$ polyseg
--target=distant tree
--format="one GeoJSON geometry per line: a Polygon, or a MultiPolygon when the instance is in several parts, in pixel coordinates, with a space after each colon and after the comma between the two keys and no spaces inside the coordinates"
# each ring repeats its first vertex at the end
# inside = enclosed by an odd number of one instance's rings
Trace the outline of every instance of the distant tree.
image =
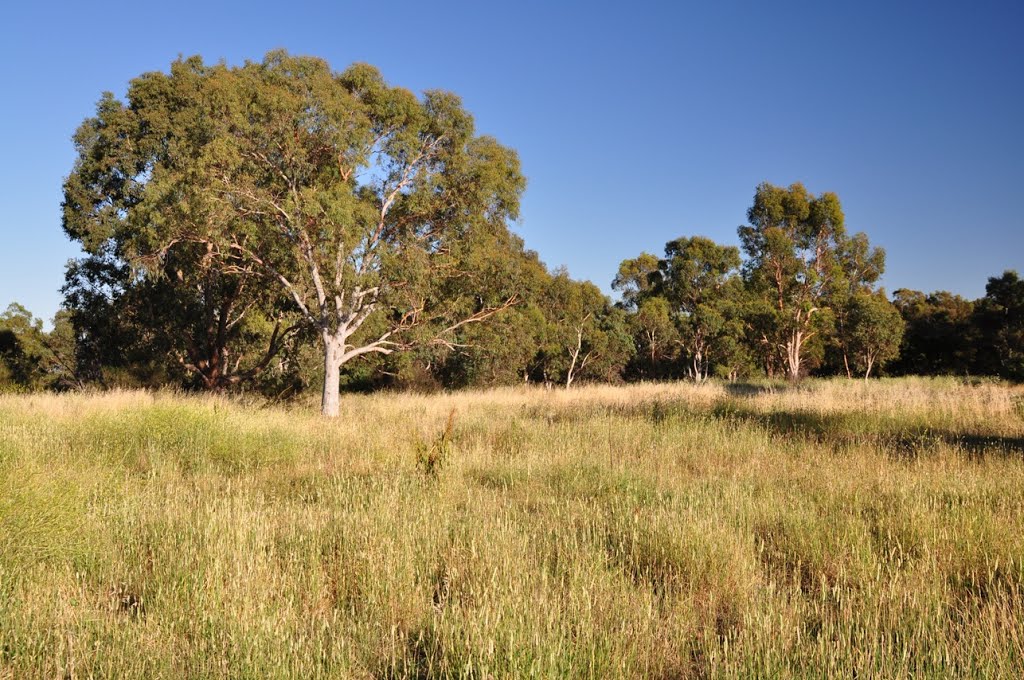
{"type": "Polygon", "coordinates": [[[45,340],[49,361],[50,387],[60,391],[84,387],[84,383],[77,372],[77,340],[75,330],[71,318],[71,312],[66,309],[59,309],[53,319],[53,329],[47,334],[45,340]]]}
{"type": "Polygon", "coordinates": [[[523,302],[496,316],[487,323],[469,325],[461,329],[456,340],[459,345],[435,363],[434,375],[442,386],[449,388],[520,384],[529,380],[543,341],[546,321],[542,310],[534,302],[523,302]]]}
{"type": "Polygon", "coordinates": [[[0,316],[0,386],[4,386],[8,389],[29,389],[35,387],[42,378],[41,364],[43,359],[42,321],[34,318],[31,313],[20,304],[12,302],[0,316]]]}
{"type": "Polygon", "coordinates": [[[568,388],[580,379],[594,379],[608,381],[617,379],[634,350],[626,328],[624,313],[613,306],[605,295],[592,283],[573,281],[564,270],[555,274],[548,289],[545,302],[546,330],[539,366],[544,382],[560,381],[568,388]]]}
{"type": "Polygon", "coordinates": [[[975,310],[975,321],[980,334],[980,344],[984,349],[978,356],[979,370],[1017,381],[1024,380],[1024,282],[1015,271],[1006,271],[999,277],[990,277],[986,286],[986,295],[977,304],[975,310]]]}
{"type": "MultiPolygon", "coordinates": [[[[512,297],[490,307],[473,295],[457,301],[436,295],[446,279],[462,275],[453,252],[469,230],[502,228],[518,214],[519,197],[525,185],[515,153],[490,138],[474,135],[472,118],[453,94],[430,90],[421,99],[404,89],[389,87],[374,68],[359,64],[337,74],[322,60],[272,52],[260,63],[206,66],[199,57],[173,62],[169,73],[148,73],[132,81],[125,104],[107,94],[76,135],[78,161],[65,187],[65,230],[88,245],[116,239],[125,259],[147,276],[157,276],[182,247],[222,277],[255,278],[245,290],[272,290],[290,301],[292,311],[320,338],[324,370],[322,413],[337,416],[341,367],[356,357],[408,348],[419,330],[432,327],[441,337],[512,304],[512,297]]],[[[231,325],[231,316],[220,313],[214,326],[231,325]]]]}
{"type": "Polygon", "coordinates": [[[514,296],[517,301],[516,305],[482,324],[466,324],[445,335],[437,335],[438,328],[424,330],[425,350],[418,353],[421,359],[425,359],[437,381],[445,387],[477,386],[521,383],[528,379],[533,362],[542,344],[546,320],[542,309],[552,277],[535,253],[524,249],[521,239],[504,230],[478,231],[468,237],[481,239],[475,243],[459,243],[465,257],[459,268],[466,272],[466,276],[449,279],[449,287],[440,293],[452,299],[483,306],[495,306],[514,296]]]}
{"type": "Polygon", "coordinates": [[[54,320],[54,330],[48,333],[44,330],[42,320],[36,318],[22,305],[12,302],[0,316],[0,390],[18,390],[67,389],[75,385],[74,374],[69,360],[73,360],[73,336],[69,336],[66,313],[59,312],[54,320]]]}
{"type": "Polygon", "coordinates": [[[642,300],[650,296],[660,278],[659,269],[659,258],[652,254],[644,252],[635,258],[624,260],[620,264],[618,272],[611,285],[613,290],[619,291],[622,299],[620,305],[624,309],[628,311],[636,311],[642,300]]]}
{"type": "Polygon", "coordinates": [[[883,292],[858,292],[853,295],[846,306],[848,310],[845,322],[845,347],[857,370],[862,373],[865,379],[869,377],[873,368],[878,367],[898,356],[905,325],[898,309],[888,300],[883,292]]]}
{"type": "Polygon", "coordinates": [[[833,317],[827,313],[836,282],[842,278],[841,255],[847,247],[844,215],[837,194],[827,192],[814,197],[799,182],[784,188],[764,183],[757,188],[748,216],[749,224],[738,229],[743,249],[748,257],[744,271],[750,290],[762,300],[755,325],[768,358],[772,357],[777,349],[781,353],[789,379],[797,379],[806,368],[804,362],[810,342],[828,330],[833,317]]]}
{"type": "MultiPolygon", "coordinates": [[[[748,342],[743,328],[734,327],[734,332],[722,334],[718,339],[716,349],[717,356],[713,371],[719,377],[732,381],[751,376],[756,373],[755,355],[748,342]]],[[[732,318],[740,322],[735,325],[739,326],[743,319],[742,311],[731,312],[732,318]]]]}
{"type": "Polygon", "coordinates": [[[631,363],[631,369],[637,378],[646,379],[666,378],[676,373],[671,364],[681,342],[679,332],[672,314],[672,310],[668,300],[658,295],[651,295],[642,299],[634,312],[627,317],[627,325],[634,339],[636,352],[631,363]]]}
{"type": "Polygon", "coordinates": [[[943,290],[928,294],[907,289],[899,289],[894,292],[893,301],[905,322],[905,330],[898,361],[891,366],[892,373],[906,375],[966,375],[973,371],[978,340],[974,319],[974,302],[943,290]]]}
{"type": "Polygon", "coordinates": [[[851,355],[855,341],[853,336],[856,332],[863,341],[862,330],[858,331],[851,323],[851,317],[855,312],[859,296],[872,293],[875,285],[885,270],[885,252],[882,248],[871,247],[865,234],[859,233],[841,243],[837,256],[839,266],[836,279],[831,290],[831,306],[835,322],[831,345],[842,360],[842,369],[848,377],[852,377],[851,355]]]}
{"type": "Polygon", "coordinates": [[[655,288],[656,294],[666,299],[675,318],[681,343],[688,361],[686,372],[693,380],[700,382],[709,376],[714,362],[725,354],[721,350],[725,338],[735,337],[742,333],[742,321],[735,311],[742,283],[737,274],[740,264],[739,250],[731,246],[720,246],[710,239],[698,237],[680,238],[666,244],[664,258],[659,261],[659,275],[655,288]]]}

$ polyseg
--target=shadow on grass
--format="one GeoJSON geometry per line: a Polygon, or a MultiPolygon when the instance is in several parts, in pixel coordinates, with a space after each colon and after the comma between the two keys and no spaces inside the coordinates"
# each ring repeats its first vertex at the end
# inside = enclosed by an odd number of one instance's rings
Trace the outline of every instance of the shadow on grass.
{"type": "Polygon", "coordinates": [[[524,410],[523,415],[529,420],[538,420],[552,426],[567,424],[577,425],[608,417],[641,420],[657,425],[662,425],[710,417],[716,419],[756,425],[771,433],[789,438],[807,439],[835,447],[870,445],[880,446],[898,457],[912,458],[937,445],[947,445],[957,448],[970,457],[979,458],[989,455],[1024,457],[1024,436],[996,434],[957,430],[901,420],[899,414],[843,413],[822,413],[800,410],[784,410],[758,411],[748,400],[762,394],[779,394],[795,388],[787,384],[765,383],[726,383],[724,387],[728,395],[710,407],[679,401],[657,399],[627,404],[605,404],[565,407],[532,407],[524,410]]]}
{"type": "Polygon", "coordinates": [[[396,657],[381,659],[381,666],[372,676],[384,680],[396,680],[400,678],[411,680],[429,680],[440,677],[449,677],[451,673],[445,658],[445,646],[431,626],[426,625],[405,634],[400,642],[402,646],[398,651],[405,652],[396,657]]]}
{"type": "Polygon", "coordinates": [[[723,384],[724,389],[731,397],[750,398],[766,394],[777,394],[785,392],[790,389],[790,385],[785,383],[762,383],[728,382],[723,384]]]}
{"type": "Polygon", "coordinates": [[[1024,437],[963,432],[917,424],[903,424],[893,420],[882,420],[866,414],[829,414],[791,410],[764,412],[755,411],[734,400],[726,400],[713,407],[712,414],[715,418],[754,424],[782,437],[807,439],[835,447],[873,444],[885,448],[902,457],[914,457],[928,449],[941,444],[955,447],[972,457],[980,458],[987,455],[1024,456],[1024,437]]]}

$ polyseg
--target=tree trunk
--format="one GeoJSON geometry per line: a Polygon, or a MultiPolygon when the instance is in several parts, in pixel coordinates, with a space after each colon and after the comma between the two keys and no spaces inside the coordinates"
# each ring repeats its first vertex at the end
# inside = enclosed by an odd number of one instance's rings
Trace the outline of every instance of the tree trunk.
{"type": "Polygon", "coordinates": [[[701,351],[697,351],[694,355],[691,369],[694,382],[698,384],[702,383],[706,376],[704,368],[703,356],[701,351]]]}
{"type": "Polygon", "coordinates": [[[339,416],[340,400],[340,374],[343,345],[335,338],[326,335],[323,339],[324,347],[324,381],[321,410],[322,415],[329,417],[335,417],[339,416]]]}
{"type": "Polygon", "coordinates": [[[581,325],[577,329],[577,342],[575,348],[570,350],[571,362],[567,371],[565,387],[566,389],[570,388],[573,381],[577,362],[582,349],[583,326],[581,325]]]}
{"type": "Polygon", "coordinates": [[[788,376],[791,381],[799,380],[800,372],[801,354],[803,334],[799,331],[792,333],[789,340],[786,344],[788,367],[788,376]]]}

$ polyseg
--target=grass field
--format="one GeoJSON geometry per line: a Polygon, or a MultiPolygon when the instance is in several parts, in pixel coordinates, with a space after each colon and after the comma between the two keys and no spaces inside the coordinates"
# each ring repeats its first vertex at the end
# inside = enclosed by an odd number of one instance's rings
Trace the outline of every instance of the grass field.
{"type": "Polygon", "coordinates": [[[281,408],[224,399],[129,393],[0,397],[0,678],[163,677],[425,678],[950,677],[1024,677],[1024,389],[996,385],[911,379],[895,381],[810,381],[797,387],[652,385],[549,391],[520,389],[424,396],[386,394],[344,397],[338,421],[323,421],[308,407],[281,408]]]}

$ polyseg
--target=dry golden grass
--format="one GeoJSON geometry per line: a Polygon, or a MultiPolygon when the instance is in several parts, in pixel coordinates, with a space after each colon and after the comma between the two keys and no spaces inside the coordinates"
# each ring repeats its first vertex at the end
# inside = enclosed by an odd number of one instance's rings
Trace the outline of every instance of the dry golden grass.
{"type": "Polygon", "coordinates": [[[0,677],[339,677],[931,677],[1024,677],[1024,390],[989,383],[969,385],[947,379],[890,381],[812,381],[796,387],[667,384],[552,390],[512,389],[427,396],[383,394],[345,398],[338,421],[324,421],[306,407],[278,408],[223,399],[126,392],[85,395],[0,397],[0,677]]]}

